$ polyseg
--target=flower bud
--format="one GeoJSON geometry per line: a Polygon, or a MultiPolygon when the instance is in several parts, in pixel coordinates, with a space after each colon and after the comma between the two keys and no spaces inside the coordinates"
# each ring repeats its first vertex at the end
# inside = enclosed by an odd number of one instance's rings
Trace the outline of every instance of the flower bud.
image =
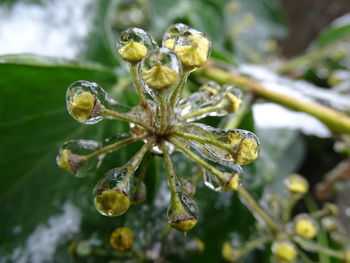
{"type": "Polygon", "coordinates": [[[198,208],[194,201],[181,192],[177,193],[177,194],[173,193],[171,197],[170,203],[168,209],[168,216],[169,224],[174,228],[184,233],[192,229],[196,225],[198,218],[198,208]]]}
{"type": "Polygon", "coordinates": [[[336,216],[339,214],[339,210],[337,206],[337,205],[328,202],[324,204],[324,209],[327,209],[331,215],[336,216]]]}
{"type": "Polygon", "coordinates": [[[339,221],[333,216],[329,216],[321,219],[321,223],[324,229],[329,232],[337,231],[339,228],[339,221]]]}
{"type": "Polygon", "coordinates": [[[318,229],[317,222],[316,224],[315,220],[308,215],[306,214],[299,214],[294,220],[294,232],[299,236],[306,239],[312,239],[316,236],[318,229]]]}
{"type": "Polygon", "coordinates": [[[240,256],[240,252],[235,248],[228,242],[224,242],[221,253],[223,258],[227,261],[230,262],[237,262],[239,260],[240,256]]]}
{"type": "Polygon", "coordinates": [[[181,71],[181,65],[177,57],[173,52],[166,48],[161,48],[150,52],[143,60],[140,68],[145,90],[155,99],[159,90],[168,89],[173,86],[178,82],[181,71]]]}
{"type": "Polygon", "coordinates": [[[254,161],[258,156],[260,148],[260,144],[256,136],[252,133],[242,130],[232,130],[229,134],[229,139],[231,144],[233,145],[237,145],[237,149],[234,152],[235,159],[235,163],[239,165],[245,165],[250,163],[254,161]]]}
{"type": "Polygon", "coordinates": [[[113,169],[107,172],[103,178],[96,184],[94,191],[94,202],[95,206],[99,213],[106,216],[117,216],[121,215],[125,213],[129,207],[131,202],[130,197],[131,180],[129,176],[129,171],[126,167],[122,167],[113,169]]]}
{"type": "Polygon", "coordinates": [[[114,230],[111,235],[109,240],[110,244],[115,250],[123,252],[130,250],[132,247],[134,239],[132,230],[130,228],[126,227],[119,227],[114,230]]]}
{"type": "Polygon", "coordinates": [[[285,180],[284,181],[284,185],[291,193],[296,194],[304,194],[308,191],[309,187],[309,185],[306,179],[300,175],[298,174],[292,174],[288,176],[287,176],[285,180]]]}
{"type": "Polygon", "coordinates": [[[73,140],[65,143],[62,146],[59,150],[58,156],[56,158],[57,165],[63,169],[74,174],[78,177],[81,177],[89,175],[95,172],[99,165],[101,160],[101,156],[95,158],[87,159],[85,157],[101,148],[101,144],[91,140],[73,140]]]}
{"type": "Polygon", "coordinates": [[[120,34],[119,43],[120,47],[118,51],[124,60],[130,62],[138,62],[142,60],[147,54],[151,50],[157,48],[157,44],[154,41],[144,30],[137,28],[129,28],[125,30],[120,34]]]}
{"type": "Polygon", "coordinates": [[[272,248],[272,252],[276,258],[282,262],[291,262],[295,260],[297,256],[297,252],[296,248],[294,244],[288,241],[277,241],[273,243],[272,248]]]}
{"type": "Polygon", "coordinates": [[[184,66],[191,67],[199,67],[205,64],[210,54],[211,50],[211,45],[210,41],[207,36],[203,33],[199,31],[193,29],[189,29],[180,33],[175,43],[174,50],[177,55],[183,64],[184,66]]]}
{"type": "Polygon", "coordinates": [[[110,108],[112,107],[111,103],[117,103],[110,99],[105,91],[97,84],[93,82],[83,81],[76,81],[69,86],[67,90],[66,97],[66,101],[68,110],[71,116],[75,119],[81,123],[86,124],[94,124],[102,120],[101,114],[104,108],[110,108]]]}
{"type": "Polygon", "coordinates": [[[164,36],[163,37],[162,45],[167,48],[173,50],[174,48],[175,42],[181,32],[182,32],[189,29],[190,28],[186,25],[181,23],[179,23],[169,27],[165,32],[164,36]]]}
{"type": "Polygon", "coordinates": [[[229,114],[227,113],[232,113],[236,112],[240,108],[242,101],[241,97],[242,97],[242,91],[230,85],[226,85],[222,88],[225,90],[223,96],[222,103],[227,106],[222,108],[228,112],[225,112],[225,115],[229,114]]]}

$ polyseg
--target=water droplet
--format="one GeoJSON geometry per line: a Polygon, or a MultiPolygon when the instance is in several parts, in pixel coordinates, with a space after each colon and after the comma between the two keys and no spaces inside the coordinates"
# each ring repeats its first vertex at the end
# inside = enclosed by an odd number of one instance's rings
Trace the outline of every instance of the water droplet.
{"type": "Polygon", "coordinates": [[[82,177],[90,175],[95,173],[103,157],[101,155],[87,160],[86,157],[100,149],[101,144],[95,141],[89,140],[73,140],[65,143],[62,146],[59,150],[59,153],[56,159],[58,166],[74,174],[78,177],[82,177]]]}
{"type": "Polygon", "coordinates": [[[162,42],[163,47],[165,47],[172,50],[174,49],[175,42],[180,33],[184,31],[189,29],[189,27],[187,25],[180,23],[176,24],[171,26],[165,31],[162,42]]]}
{"type": "Polygon", "coordinates": [[[208,58],[210,54],[211,50],[211,43],[207,36],[203,33],[199,31],[192,29],[188,29],[184,31],[181,31],[175,42],[174,49],[175,52],[183,64],[184,66],[195,69],[197,67],[204,65],[208,58]]]}
{"type": "Polygon", "coordinates": [[[142,60],[148,53],[150,51],[158,47],[156,43],[148,33],[143,30],[139,28],[132,27],[125,30],[120,34],[118,46],[118,51],[124,60],[131,62],[137,62],[142,60]]]}
{"type": "Polygon", "coordinates": [[[75,119],[81,123],[86,124],[93,124],[97,123],[103,119],[101,114],[104,108],[112,110],[123,111],[128,107],[124,106],[110,98],[108,95],[97,83],[85,81],[80,80],[73,83],[68,87],[66,94],[66,101],[68,110],[71,116],[75,119]]]}
{"type": "Polygon", "coordinates": [[[130,200],[132,184],[132,177],[128,168],[125,165],[124,167],[116,168],[111,170],[106,173],[102,179],[98,181],[94,189],[94,202],[95,206],[99,213],[106,216],[118,216],[124,214],[130,206],[131,200],[130,200]]]}
{"type": "Polygon", "coordinates": [[[245,165],[250,163],[256,159],[259,153],[260,145],[258,138],[251,132],[244,130],[237,129],[229,130],[225,130],[211,127],[203,124],[195,123],[189,123],[179,128],[179,129],[185,132],[201,137],[202,141],[200,142],[194,139],[189,140],[192,145],[208,158],[215,161],[221,161],[232,162],[239,165],[245,165]]]}
{"type": "Polygon", "coordinates": [[[153,98],[157,100],[159,96],[159,93],[166,91],[168,95],[174,86],[178,83],[181,72],[181,64],[176,55],[170,50],[166,48],[162,48],[151,51],[143,60],[140,69],[140,74],[145,91],[153,98]]]}
{"type": "Polygon", "coordinates": [[[309,215],[305,213],[296,216],[293,221],[293,230],[294,234],[306,239],[313,239],[316,235],[318,231],[318,225],[314,218],[313,218],[309,215]]]}

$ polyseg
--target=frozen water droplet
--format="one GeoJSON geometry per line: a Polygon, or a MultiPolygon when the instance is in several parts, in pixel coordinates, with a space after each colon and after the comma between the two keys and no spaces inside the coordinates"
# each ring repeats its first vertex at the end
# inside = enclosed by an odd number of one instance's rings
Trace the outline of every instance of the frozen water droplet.
{"type": "Polygon", "coordinates": [[[208,37],[203,33],[199,31],[192,29],[186,29],[188,30],[181,31],[175,42],[174,49],[175,52],[185,67],[194,68],[199,67],[204,65],[208,58],[210,54],[211,50],[211,43],[208,37]]]}
{"type": "Polygon", "coordinates": [[[131,202],[130,198],[131,194],[132,180],[129,175],[129,171],[127,167],[121,167],[110,170],[106,173],[102,179],[98,181],[94,189],[94,202],[95,206],[99,213],[106,216],[117,216],[121,215],[126,212],[129,207],[131,202]]]}
{"type": "Polygon", "coordinates": [[[78,177],[82,177],[93,174],[95,172],[103,157],[101,155],[95,158],[87,159],[85,158],[99,149],[101,148],[101,144],[95,141],[89,140],[74,140],[64,143],[59,150],[59,153],[56,159],[58,166],[74,174],[78,177]]]}
{"type": "Polygon", "coordinates": [[[127,106],[123,106],[117,102],[111,99],[108,95],[97,83],[85,81],[80,80],[73,83],[68,87],[66,94],[66,101],[68,110],[71,116],[75,119],[81,123],[86,124],[94,124],[102,120],[101,112],[104,108],[118,111],[120,110],[125,111],[127,108],[127,106]]]}
{"type": "Polygon", "coordinates": [[[260,145],[258,138],[251,132],[244,130],[237,129],[229,130],[225,130],[211,127],[203,124],[195,123],[189,123],[179,128],[179,129],[185,132],[198,136],[204,140],[202,142],[192,139],[189,140],[192,145],[208,158],[215,161],[221,161],[232,162],[241,165],[248,164],[256,159],[259,153],[260,145]]]}
{"type": "Polygon", "coordinates": [[[180,33],[184,31],[189,29],[189,27],[187,25],[180,23],[176,24],[171,26],[165,31],[162,42],[163,47],[165,47],[172,50],[174,49],[175,42],[180,33]]]}
{"type": "Polygon", "coordinates": [[[120,34],[118,46],[118,51],[124,60],[131,62],[137,62],[142,60],[148,53],[150,51],[158,47],[156,43],[148,33],[143,30],[139,28],[132,27],[125,30],[120,34]]]}
{"type": "Polygon", "coordinates": [[[140,69],[140,76],[142,80],[143,86],[146,92],[150,94],[154,99],[158,99],[159,93],[166,91],[168,95],[172,89],[179,81],[179,76],[182,70],[181,68],[181,64],[176,55],[170,50],[166,48],[162,48],[151,51],[143,60],[140,69]]]}

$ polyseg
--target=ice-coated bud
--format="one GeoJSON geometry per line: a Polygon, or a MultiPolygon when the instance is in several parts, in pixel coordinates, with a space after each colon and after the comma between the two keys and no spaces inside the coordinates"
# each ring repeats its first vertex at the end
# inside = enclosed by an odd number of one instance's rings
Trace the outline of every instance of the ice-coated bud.
{"type": "Polygon", "coordinates": [[[176,24],[171,26],[165,31],[162,42],[163,47],[165,47],[172,50],[174,49],[175,42],[180,33],[184,31],[189,29],[189,27],[187,25],[180,23],[176,24]]]}
{"type": "Polygon", "coordinates": [[[130,197],[131,185],[131,180],[129,176],[128,177],[129,171],[126,167],[122,167],[113,169],[107,172],[103,178],[97,183],[94,189],[94,202],[95,206],[99,213],[106,216],[117,216],[121,215],[125,213],[129,207],[131,203],[130,197]]]}
{"type": "Polygon", "coordinates": [[[254,161],[258,156],[260,149],[260,142],[254,133],[244,130],[237,129],[229,130],[218,129],[207,125],[196,123],[187,123],[186,126],[179,127],[179,130],[201,137],[203,142],[190,139],[190,143],[208,158],[214,161],[222,161],[234,163],[238,165],[245,165],[254,161]],[[206,143],[205,140],[211,140],[213,143],[206,143]]]}
{"type": "Polygon", "coordinates": [[[235,163],[239,165],[245,165],[250,163],[254,161],[258,156],[260,148],[260,144],[258,139],[257,138],[253,133],[242,130],[232,130],[229,134],[229,139],[231,144],[233,145],[237,145],[237,149],[235,151],[235,163]]]}
{"type": "Polygon", "coordinates": [[[309,187],[309,185],[306,179],[300,175],[298,174],[290,174],[292,175],[288,175],[284,181],[284,185],[288,191],[289,191],[294,194],[304,194],[308,191],[309,187]]]}
{"type": "Polygon", "coordinates": [[[236,112],[240,108],[242,101],[241,96],[242,98],[242,93],[240,89],[233,87],[235,86],[227,85],[226,85],[222,88],[226,91],[224,91],[222,103],[227,106],[223,108],[228,111],[226,112],[228,113],[232,113],[236,112]]]}
{"type": "Polygon", "coordinates": [[[192,229],[196,225],[198,218],[198,208],[194,201],[181,192],[176,193],[178,194],[172,194],[170,202],[168,209],[168,216],[169,224],[174,228],[184,233],[192,229]]]}
{"type": "Polygon", "coordinates": [[[74,174],[78,177],[81,177],[89,175],[95,172],[101,160],[102,155],[95,158],[86,158],[91,154],[101,148],[101,144],[91,140],[73,140],[67,142],[62,145],[56,158],[57,165],[63,169],[74,174]]]}
{"type": "Polygon", "coordinates": [[[317,224],[313,218],[306,214],[301,214],[297,216],[296,216],[294,220],[294,233],[303,238],[308,239],[312,239],[316,236],[318,229],[318,228],[317,224]]]}
{"type": "Polygon", "coordinates": [[[239,250],[238,250],[232,246],[229,242],[224,242],[221,252],[222,256],[226,261],[231,262],[238,262],[239,258],[240,258],[240,254],[239,250]]]}
{"type": "Polygon", "coordinates": [[[174,50],[177,55],[183,64],[188,67],[199,67],[205,64],[210,54],[211,50],[211,43],[207,36],[203,33],[199,31],[193,29],[189,29],[180,33],[176,41],[174,46],[174,50]]]}
{"type": "Polygon", "coordinates": [[[94,124],[102,120],[101,111],[102,113],[103,108],[111,108],[111,103],[115,103],[110,99],[105,91],[97,84],[93,82],[84,81],[80,80],[73,83],[68,87],[66,94],[66,101],[68,110],[71,116],[75,119],[81,123],[86,124],[94,124]]]}
{"type": "Polygon", "coordinates": [[[181,71],[181,66],[180,62],[175,54],[170,50],[166,48],[162,48],[151,51],[144,59],[141,64],[140,70],[140,74],[142,78],[146,91],[153,97],[155,97],[155,90],[163,89],[167,89],[173,86],[178,82],[181,71]]]}
{"type": "Polygon", "coordinates": [[[138,62],[142,60],[146,56],[150,50],[157,48],[157,45],[153,39],[143,30],[139,28],[133,28],[129,28],[123,31],[120,35],[119,40],[118,51],[121,56],[125,60],[129,62],[138,62]]]}
{"type": "Polygon", "coordinates": [[[293,262],[296,258],[298,254],[296,248],[294,244],[288,241],[277,241],[273,243],[272,248],[272,252],[275,257],[282,262],[293,262]]]}
{"type": "Polygon", "coordinates": [[[339,214],[339,208],[337,207],[338,206],[332,203],[328,202],[324,204],[324,209],[328,210],[331,215],[336,216],[339,214]]]}
{"type": "Polygon", "coordinates": [[[109,242],[113,249],[123,252],[128,251],[132,248],[134,240],[133,233],[131,229],[127,227],[119,227],[114,230],[111,235],[110,238],[109,242]]]}
{"type": "Polygon", "coordinates": [[[337,231],[339,228],[339,222],[337,218],[333,216],[329,216],[321,219],[321,223],[324,229],[329,232],[337,231]]]}

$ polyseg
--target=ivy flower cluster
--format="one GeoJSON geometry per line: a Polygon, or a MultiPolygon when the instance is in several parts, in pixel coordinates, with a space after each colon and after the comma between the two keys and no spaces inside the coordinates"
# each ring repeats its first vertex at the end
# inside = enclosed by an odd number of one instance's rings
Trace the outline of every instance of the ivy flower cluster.
{"type": "Polygon", "coordinates": [[[128,144],[139,141],[144,143],[140,149],[125,165],[110,170],[97,182],[93,192],[95,206],[98,212],[105,216],[119,216],[125,213],[131,205],[142,202],[146,197],[147,190],[144,180],[150,158],[155,154],[163,157],[165,164],[171,196],[168,208],[168,222],[174,228],[186,233],[196,225],[199,211],[193,197],[195,190],[195,183],[178,174],[171,156],[174,151],[181,152],[200,166],[205,185],[216,191],[238,190],[240,186],[241,166],[251,163],[259,156],[259,139],[251,132],[239,129],[225,130],[194,122],[208,116],[224,116],[235,112],[240,108],[242,95],[239,89],[229,85],[220,86],[210,82],[204,85],[196,92],[184,98],[182,97],[184,86],[189,74],[206,63],[211,51],[211,42],[205,34],[182,24],[176,24],[167,29],[163,38],[162,47],[158,46],[148,33],[138,28],[129,28],[121,33],[117,47],[118,53],[129,64],[131,79],[140,100],[139,106],[131,108],[123,105],[113,99],[96,83],[81,80],[73,83],[68,88],[66,96],[67,107],[71,116],[80,123],[90,125],[95,124],[106,118],[130,122],[130,133],[117,136],[103,143],[90,140],[75,140],[66,142],[59,150],[57,161],[58,166],[80,177],[95,173],[101,161],[106,154],[128,144]]]}

